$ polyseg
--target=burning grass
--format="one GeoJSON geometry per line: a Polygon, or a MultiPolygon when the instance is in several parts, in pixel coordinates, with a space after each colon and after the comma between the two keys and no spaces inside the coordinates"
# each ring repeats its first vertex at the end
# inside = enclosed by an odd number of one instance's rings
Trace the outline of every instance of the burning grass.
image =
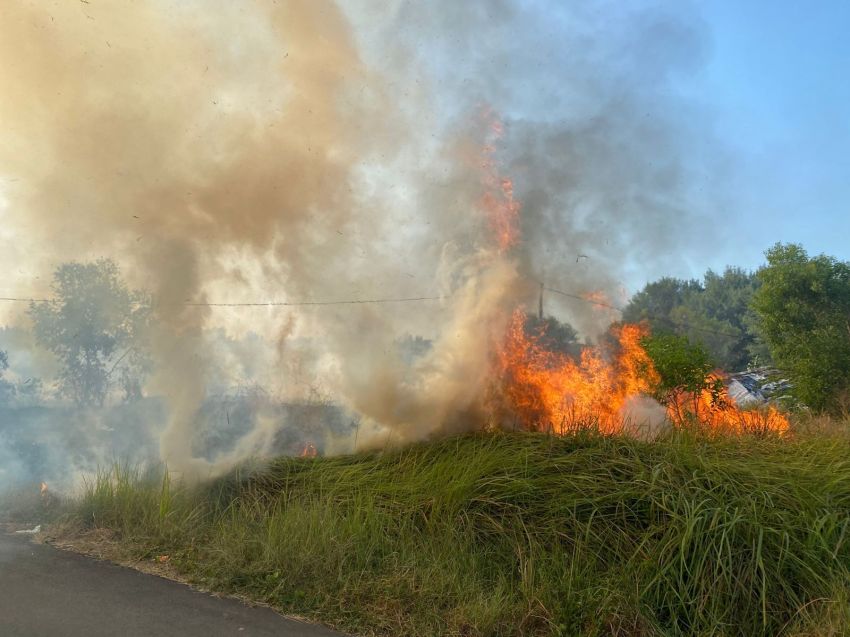
{"type": "Polygon", "coordinates": [[[850,586],[850,437],[845,435],[707,436],[683,430],[655,442],[584,432],[561,437],[530,433],[465,436],[388,452],[333,458],[280,458],[263,469],[245,470],[207,486],[187,488],[156,475],[121,470],[100,476],[73,507],[72,521],[89,528],[112,528],[127,553],[152,561],[166,555],[172,567],[203,586],[244,595],[359,634],[402,635],[838,635],[850,632],[847,591],[850,586]]]}
{"type": "MultiPolygon", "coordinates": [[[[623,324],[613,328],[610,335],[617,346],[586,346],[577,360],[564,353],[547,349],[543,344],[543,334],[530,335],[525,331],[526,316],[522,310],[515,310],[504,340],[496,349],[495,372],[498,381],[493,393],[497,416],[503,427],[506,422],[517,422],[524,429],[548,432],[561,435],[585,428],[587,421],[592,420],[597,428],[607,434],[622,433],[625,425],[634,421],[629,412],[629,405],[634,401],[656,393],[662,384],[661,377],[644,345],[649,333],[647,325],[623,324]]],[[[704,370],[697,388],[689,390],[684,386],[668,392],[665,400],[667,421],[675,427],[699,428],[720,434],[785,434],[789,428],[788,417],[771,404],[757,409],[740,409],[728,394],[721,376],[704,370]]]]}

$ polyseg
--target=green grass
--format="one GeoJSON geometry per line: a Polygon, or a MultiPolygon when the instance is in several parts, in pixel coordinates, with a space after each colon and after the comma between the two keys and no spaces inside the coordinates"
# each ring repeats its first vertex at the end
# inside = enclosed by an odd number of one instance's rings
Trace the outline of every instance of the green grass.
{"type": "Polygon", "coordinates": [[[319,459],[281,458],[260,469],[246,469],[211,484],[189,488],[155,474],[117,469],[99,476],[74,505],[70,518],[85,526],[114,529],[125,546],[140,556],[170,555],[172,563],[192,580],[218,590],[242,594],[358,634],[412,635],[850,635],[850,442],[846,436],[802,435],[792,438],[708,438],[680,433],[656,442],[583,434],[562,438],[528,434],[469,435],[382,453],[319,459]]]}

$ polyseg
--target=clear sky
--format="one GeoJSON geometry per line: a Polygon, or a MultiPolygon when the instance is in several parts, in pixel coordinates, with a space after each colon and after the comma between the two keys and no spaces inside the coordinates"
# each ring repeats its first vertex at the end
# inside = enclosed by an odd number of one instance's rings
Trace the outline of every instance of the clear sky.
{"type": "Polygon", "coordinates": [[[717,0],[699,4],[709,36],[708,58],[702,74],[690,89],[699,92],[715,115],[718,138],[731,149],[738,168],[734,191],[741,205],[741,231],[744,238],[735,255],[735,264],[755,267],[761,260],[760,251],[777,240],[801,242],[810,253],[824,252],[846,260],[850,259],[850,60],[850,3],[846,0],[819,0],[811,2],[752,0],[745,1],[717,0]]]}

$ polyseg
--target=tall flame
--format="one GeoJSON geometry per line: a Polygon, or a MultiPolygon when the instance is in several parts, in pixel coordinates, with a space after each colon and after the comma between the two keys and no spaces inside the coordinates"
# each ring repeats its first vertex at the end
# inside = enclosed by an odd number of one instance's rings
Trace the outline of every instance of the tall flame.
{"type": "MultiPolygon", "coordinates": [[[[660,377],[641,341],[650,333],[646,325],[623,324],[612,328],[609,344],[584,348],[578,361],[564,353],[549,350],[543,344],[542,334],[527,334],[526,314],[517,308],[511,316],[504,339],[495,346],[492,406],[500,425],[563,434],[582,428],[592,427],[609,434],[622,432],[628,417],[626,409],[633,399],[650,395],[660,385],[660,377]]],[[[667,401],[666,417],[673,426],[700,425],[712,431],[728,433],[763,432],[785,433],[789,430],[788,419],[773,407],[750,411],[740,410],[728,395],[719,376],[712,376],[708,383],[717,391],[706,390],[696,394],[680,392],[667,401]]],[[[496,160],[496,144],[503,134],[503,126],[490,109],[484,110],[489,132],[483,151],[482,167],[485,190],[482,205],[499,258],[507,258],[509,250],[520,241],[519,215],[521,203],[515,198],[512,180],[500,175],[496,160]]],[[[584,298],[599,310],[609,311],[618,309],[601,290],[585,294],[584,298]]]]}
{"type": "Polygon", "coordinates": [[[491,110],[485,110],[484,117],[488,124],[488,142],[484,145],[481,164],[482,172],[482,180],[485,190],[481,202],[481,206],[485,213],[495,243],[500,253],[505,253],[519,242],[519,224],[520,202],[514,198],[514,188],[512,180],[499,174],[496,158],[496,145],[504,133],[503,125],[491,110]]]}
{"type": "Polygon", "coordinates": [[[578,362],[563,353],[550,351],[540,345],[540,335],[528,335],[525,330],[526,316],[521,310],[515,310],[504,342],[497,350],[497,367],[501,393],[505,404],[500,406],[525,428],[563,434],[591,423],[605,433],[614,433],[621,430],[623,408],[630,398],[650,391],[658,376],[640,341],[648,332],[642,326],[626,325],[614,330],[613,334],[619,345],[619,352],[609,353],[602,347],[586,347],[578,362]]]}

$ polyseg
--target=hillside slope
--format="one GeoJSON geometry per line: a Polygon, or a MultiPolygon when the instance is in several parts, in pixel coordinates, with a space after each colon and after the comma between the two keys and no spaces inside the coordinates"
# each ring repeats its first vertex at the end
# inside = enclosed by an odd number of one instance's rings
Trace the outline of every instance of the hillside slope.
{"type": "Polygon", "coordinates": [[[155,475],[119,470],[103,475],[75,505],[72,517],[80,526],[112,529],[126,552],[151,558],[165,554],[176,569],[206,587],[240,594],[360,634],[407,635],[838,635],[850,632],[846,592],[850,583],[850,444],[845,437],[799,436],[792,438],[706,438],[681,432],[656,443],[588,434],[560,438],[528,434],[469,435],[387,452],[335,458],[302,459],[280,458],[261,468],[245,469],[211,485],[187,489],[155,475]]]}

